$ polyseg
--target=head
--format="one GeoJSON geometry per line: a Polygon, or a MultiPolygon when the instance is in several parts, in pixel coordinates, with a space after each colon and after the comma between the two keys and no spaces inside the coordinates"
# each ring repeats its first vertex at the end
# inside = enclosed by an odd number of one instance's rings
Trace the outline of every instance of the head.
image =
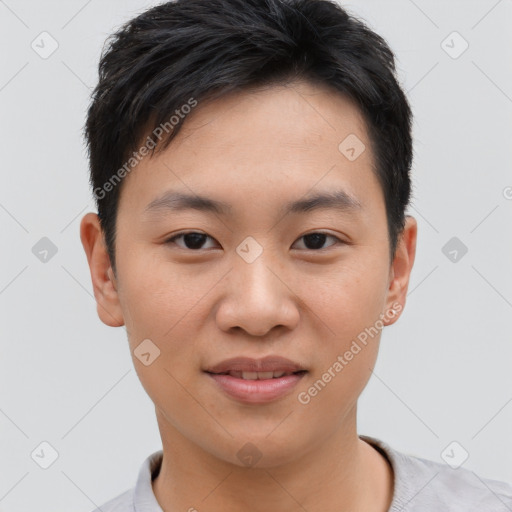
{"type": "Polygon", "coordinates": [[[383,39],[332,1],[320,0],[184,0],[157,5],[126,24],[111,38],[101,57],[99,82],[93,95],[86,126],[92,184],[99,212],[82,218],[81,237],[88,258],[99,315],[106,325],[126,327],[136,371],[155,405],[161,432],[179,436],[217,458],[241,464],[235,453],[248,441],[261,448],[263,464],[274,465],[305,453],[342,426],[354,425],[356,403],[372,372],[383,327],[396,321],[403,308],[415,251],[416,222],[404,213],[410,198],[410,170],[412,159],[411,114],[408,102],[396,79],[393,54],[383,39]],[[296,386],[283,396],[265,403],[243,403],[221,391],[209,372],[220,361],[239,356],[259,358],[283,355],[304,369],[296,386]],[[290,410],[294,418],[268,436],[290,410]]]}

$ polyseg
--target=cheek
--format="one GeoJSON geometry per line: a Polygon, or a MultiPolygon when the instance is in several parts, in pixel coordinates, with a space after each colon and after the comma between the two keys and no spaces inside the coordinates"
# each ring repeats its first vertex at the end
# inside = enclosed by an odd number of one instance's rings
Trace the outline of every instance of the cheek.
{"type": "Polygon", "coordinates": [[[338,424],[356,403],[357,399],[367,384],[376,361],[383,324],[379,319],[385,294],[381,282],[374,276],[368,274],[362,277],[357,271],[340,273],[338,281],[322,288],[322,294],[318,294],[317,309],[321,321],[317,325],[315,344],[315,369],[299,391],[298,402],[313,416],[321,417],[329,423],[326,417],[330,417],[332,424],[338,424]]]}
{"type": "Polygon", "coordinates": [[[336,404],[342,409],[358,397],[370,378],[377,356],[381,332],[384,326],[380,317],[386,299],[387,281],[387,270],[384,264],[375,258],[373,260],[360,258],[340,267],[329,278],[317,283],[317,288],[312,287],[308,289],[319,291],[313,295],[309,294],[311,307],[321,320],[316,326],[322,331],[315,341],[318,359],[314,375],[311,380],[315,384],[313,389],[306,390],[309,397],[318,404],[325,401],[336,404]]]}
{"type": "Polygon", "coordinates": [[[309,294],[314,310],[322,320],[332,345],[336,345],[341,350],[363,331],[373,325],[379,318],[386,300],[387,284],[387,270],[383,264],[369,261],[358,261],[354,258],[353,262],[342,265],[332,274],[308,289],[317,291],[314,296],[309,294]]]}
{"type": "Polygon", "coordinates": [[[207,276],[200,282],[181,267],[161,258],[150,258],[141,250],[138,255],[134,250],[129,257],[125,257],[119,267],[123,287],[120,291],[120,299],[128,330],[134,343],[139,339],[149,338],[162,341],[172,339],[174,333],[179,333],[195,314],[205,292],[215,281],[213,276],[207,276]]]}
{"type": "Polygon", "coordinates": [[[197,342],[198,334],[208,315],[207,291],[213,287],[219,278],[212,275],[206,275],[201,279],[196,278],[188,272],[167,261],[158,261],[154,259],[150,262],[141,255],[138,259],[132,251],[131,257],[123,261],[122,305],[126,323],[130,348],[134,366],[143,387],[156,404],[177,403],[187,399],[181,387],[190,388],[197,376],[196,367],[200,358],[200,347],[197,342]],[[144,353],[141,349],[143,340],[151,340],[151,343],[145,342],[157,356],[147,367],[137,354],[144,353]]]}
{"type": "Polygon", "coordinates": [[[197,376],[197,348],[194,342],[198,328],[198,315],[205,313],[201,308],[199,291],[190,291],[190,287],[185,288],[173,281],[152,278],[134,280],[133,286],[126,289],[125,306],[129,312],[131,327],[127,328],[132,360],[139,379],[146,392],[157,406],[164,408],[170,404],[184,404],[190,407],[190,398],[184,390],[190,388],[197,376]],[[142,354],[150,352],[145,362],[142,354]],[[149,358],[151,364],[145,364],[149,358]]]}

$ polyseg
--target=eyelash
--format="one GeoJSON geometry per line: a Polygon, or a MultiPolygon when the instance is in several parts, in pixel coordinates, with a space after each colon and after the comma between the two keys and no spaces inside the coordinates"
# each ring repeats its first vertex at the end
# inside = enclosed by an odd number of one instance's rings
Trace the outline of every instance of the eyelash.
{"type": "MultiPolygon", "coordinates": [[[[298,240],[299,240],[307,236],[317,234],[324,235],[328,238],[332,238],[336,240],[336,242],[326,248],[320,249],[304,249],[309,251],[318,252],[324,251],[331,247],[341,244],[345,245],[348,244],[337,237],[331,234],[318,231],[314,231],[301,236],[298,240]]],[[[213,240],[213,238],[205,233],[200,232],[196,231],[189,231],[185,232],[179,233],[164,241],[165,244],[175,244],[176,246],[175,240],[189,234],[198,234],[203,235],[207,238],[213,240]]],[[[188,251],[194,252],[198,252],[205,249],[191,249],[184,247],[177,246],[181,249],[188,251]]]]}

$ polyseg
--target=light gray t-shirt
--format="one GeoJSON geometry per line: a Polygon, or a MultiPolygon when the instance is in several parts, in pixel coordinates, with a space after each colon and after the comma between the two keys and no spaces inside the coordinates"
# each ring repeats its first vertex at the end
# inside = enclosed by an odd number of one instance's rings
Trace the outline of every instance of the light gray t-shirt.
{"type": "MultiPolygon", "coordinates": [[[[470,470],[461,467],[454,469],[444,463],[432,461],[398,452],[382,441],[372,437],[362,435],[358,436],[373,446],[390,461],[394,474],[394,493],[389,512],[512,512],[512,485],[503,482],[482,478],[470,470]]],[[[163,512],[154,495],[151,483],[154,476],[158,473],[162,459],[163,452],[160,450],[147,457],[141,466],[135,486],[97,508],[92,512],[163,512]]]]}

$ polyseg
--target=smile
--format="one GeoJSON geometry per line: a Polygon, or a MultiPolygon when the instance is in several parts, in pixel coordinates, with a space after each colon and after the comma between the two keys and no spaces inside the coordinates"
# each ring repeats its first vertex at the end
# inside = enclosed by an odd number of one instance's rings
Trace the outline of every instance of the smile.
{"type": "Polygon", "coordinates": [[[214,382],[217,388],[226,396],[239,402],[247,404],[263,404],[275,401],[290,394],[307,372],[305,370],[290,374],[285,374],[282,372],[237,372],[241,375],[223,374],[206,373],[214,382]]]}

